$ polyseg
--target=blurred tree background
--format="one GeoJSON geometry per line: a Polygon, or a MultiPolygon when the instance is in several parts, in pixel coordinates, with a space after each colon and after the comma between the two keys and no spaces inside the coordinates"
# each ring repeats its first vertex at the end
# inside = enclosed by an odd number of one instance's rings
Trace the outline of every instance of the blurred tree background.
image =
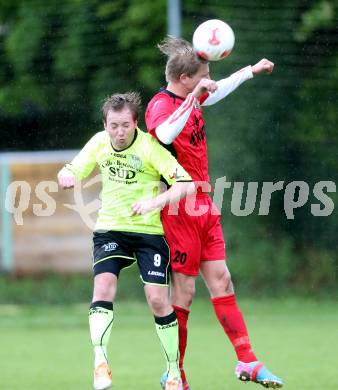
{"type": "MultiPolygon", "coordinates": [[[[338,160],[337,120],[338,94],[338,3],[334,1],[288,0],[278,3],[274,1],[184,0],[182,4],[183,37],[190,40],[198,23],[210,18],[224,19],[233,27],[236,37],[235,49],[229,58],[211,65],[212,76],[215,80],[225,77],[243,66],[255,63],[263,57],[271,59],[276,65],[272,76],[260,76],[248,82],[218,105],[205,109],[212,181],[222,176],[233,182],[259,181],[259,195],[263,181],[284,181],[283,190],[273,194],[269,216],[258,215],[259,201],[251,215],[244,218],[233,215],[230,208],[233,187],[225,190],[222,213],[231,269],[237,285],[249,291],[268,288],[277,293],[291,288],[303,292],[337,292],[338,257],[337,252],[338,217],[335,209],[330,216],[316,217],[311,214],[311,204],[319,201],[312,195],[314,184],[319,181],[337,181],[338,160]],[[293,180],[307,181],[310,189],[309,201],[296,211],[294,219],[287,219],[284,208],[284,189],[293,180]]],[[[102,129],[100,109],[103,99],[114,91],[140,90],[145,107],[150,97],[163,85],[165,60],[156,48],[156,44],[166,35],[166,0],[58,0],[0,0],[0,147],[2,151],[33,150],[78,149],[97,131],[102,129]]],[[[336,191],[328,194],[337,206],[336,191]]]]}

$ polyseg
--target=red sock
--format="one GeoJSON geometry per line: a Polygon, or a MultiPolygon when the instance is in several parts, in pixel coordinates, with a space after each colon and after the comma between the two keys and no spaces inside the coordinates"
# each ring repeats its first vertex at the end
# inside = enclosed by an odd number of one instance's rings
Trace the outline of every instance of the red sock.
{"type": "Polygon", "coordinates": [[[185,372],[184,374],[183,368],[183,364],[187,343],[187,323],[190,311],[185,309],[178,306],[173,305],[173,307],[175,311],[177,317],[179,330],[179,350],[180,354],[179,365],[181,371],[182,379],[183,382],[186,381],[185,372]]]}
{"type": "Polygon", "coordinates": [[[251,348],[250,342],[244,319],[237,305],[236,301],[235,294],[231,294],[233,295],[214,298],[211,299],[216,315],[225,332],[228,336],[236,352],[238,360],[247,363],[258,360],[251,348]]]}

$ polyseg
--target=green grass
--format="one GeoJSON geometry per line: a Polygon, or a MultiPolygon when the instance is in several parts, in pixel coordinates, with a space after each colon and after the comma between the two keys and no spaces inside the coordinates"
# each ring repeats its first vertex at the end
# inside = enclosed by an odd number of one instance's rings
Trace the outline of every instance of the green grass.
{"type": "MultiPolygon", "coordinates": [[[[91,389],[92,373],[92,351],[88,340],[87,317],[87,305],[65,306],[20,306],[2,305],[1,309],[0,329],[1,333],[0,354],[1,389],[8,390],[87,390],[91,389]]],[[[337,361],[338,337],[338,306],[333,302],[318,302],[299,300],[241,300],[241,308],[245,314],[253,345],[257,354],[270,368],[286,381],[285,389],[296,390],[338,390],[337,361]]],[[[158,382],[165,365],[150,313],[144,303],[116,302],[115,307],[115,321],[110,342],[109,351],[114,380],[114,390],[159,390],[158,382]]],[[[186,359],[186,368],[192,390],[227,390],[264,388],[254,384],[243,384],[234,377],[235,355],[216,320],[211,307],[206,301],[199,300],[194,303],[190,320],[189,344],[186,359]]]]}

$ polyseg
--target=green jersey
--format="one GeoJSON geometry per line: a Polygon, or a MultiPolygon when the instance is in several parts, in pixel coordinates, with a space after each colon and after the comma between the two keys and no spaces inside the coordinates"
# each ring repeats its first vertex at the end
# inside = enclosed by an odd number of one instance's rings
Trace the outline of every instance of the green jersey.
{"type": "Polygon", "coordinates": [[[111,143],[109,134],[105,131],[96,133],[66,168],[70,170],[78,180],[87,177],[98,164],[101,173],[102,187],[101,200],[102,204],[98,214],[95,230],[106,230],[123,231],[150,234],[164,234],[160,218],[160,210],[156,210],[144,215],[133,215],[132,206],[137,200],[153,198],[160,193],[160,179],[162,175],[170,186],[177,181],[192,181],[191,177],[187,173],[178,163],[174,157],[150,135],[136,128],[134,139],[130,146],[120,151],[115,150],[111,143]]]}

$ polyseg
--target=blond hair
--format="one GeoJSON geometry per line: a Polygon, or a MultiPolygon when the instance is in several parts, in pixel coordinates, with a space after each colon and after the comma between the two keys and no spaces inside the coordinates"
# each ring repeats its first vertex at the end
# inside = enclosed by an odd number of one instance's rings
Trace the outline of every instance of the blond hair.
{"type": "Polygon", "coordinates": [[[182,74],[187,74],[190,78],[197,73],[201,65],[208,62],[197,56],[194,50],[192,44],[185,40],[181,38],[171,37],[173,36],[168,36],[161,42],[157,46],[161,52],[168,57],[165,73],[167,82],[174,81],[178,81],[182,74]]]}

